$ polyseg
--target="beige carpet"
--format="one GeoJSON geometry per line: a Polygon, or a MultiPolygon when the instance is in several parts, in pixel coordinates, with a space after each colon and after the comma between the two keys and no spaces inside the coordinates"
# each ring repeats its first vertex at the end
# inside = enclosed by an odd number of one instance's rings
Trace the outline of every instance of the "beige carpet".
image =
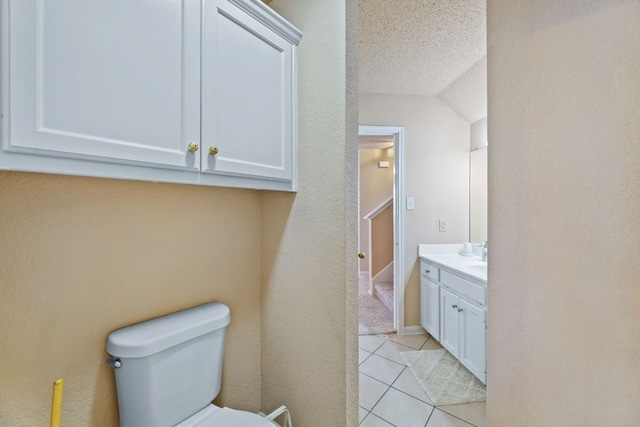
{"type": "Polygon", "coordinates": [[[359,287],[359,335],[372,335],[390,333],[394,332],[393,325],[393,315],[382,302],[375,297],[368,294],[366,284],[361,283],[359,287]]]}
{"type": "Polygon", "coordinates": [[[400,352],[401,356],[406,363],[410,370],[429,397],[437,405],[449,405],[486,400],[486,387],[455,358],[445,349],[431,350],[400,352]]]}

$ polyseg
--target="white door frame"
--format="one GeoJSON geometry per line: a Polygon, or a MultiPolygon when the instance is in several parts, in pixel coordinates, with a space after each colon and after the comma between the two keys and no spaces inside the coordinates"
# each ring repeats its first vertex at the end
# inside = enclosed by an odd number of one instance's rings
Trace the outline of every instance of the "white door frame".
{"type": "Polygon", "coordinates": [[[393,191],[394,203],[394,322],[394,327],[399,335],[404,335],[405,332],[404,317],[405,270],[404,265],[404,243],[405,239],[404,230],[404,211],[403,207],[404,195],[404,127],[388,126],[359,126],[359,135],[364,136],[393,136],[394,140],[394,187],[393,191]]]}

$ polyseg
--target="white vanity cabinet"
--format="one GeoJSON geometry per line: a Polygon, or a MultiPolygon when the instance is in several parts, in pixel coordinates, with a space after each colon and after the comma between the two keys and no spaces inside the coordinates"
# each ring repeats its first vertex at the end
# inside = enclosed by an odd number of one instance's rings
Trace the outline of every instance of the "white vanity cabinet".
{"type": "Polygon", "coordinates": [[[431,258],[421,258],[421,325],[471,372],[484,383],[486,383],[486,281],[461,272],[455,267],[472,265],[456,254],[436,255],[431,258]]]}
{"type": "Polygon", "coordinates": [[[259,0],[111,0],[79,1],[10,0],[1,2],[2,96],[2,147],[0,154],[0,169],[263,189],[296,190],[296,94],[295,49],[302,34],[259,0]]]}
{"type": "Polygon", "coordinates": [[[464,366],[484,383],[486,382],[486,310],[472,304],[448,290],[443,288],[440,295],[441,323],[441,336],[440,343],[452,354],[459,359],[464,366]]]}
{"type": "Polygon", "coordinates": [[[432,336],[437,340],[440,340],[440,285],[438,284],[439,276],[439,268],[422,260],[421,262],[420,297],[420,314],[421,326],[432,336]]]}

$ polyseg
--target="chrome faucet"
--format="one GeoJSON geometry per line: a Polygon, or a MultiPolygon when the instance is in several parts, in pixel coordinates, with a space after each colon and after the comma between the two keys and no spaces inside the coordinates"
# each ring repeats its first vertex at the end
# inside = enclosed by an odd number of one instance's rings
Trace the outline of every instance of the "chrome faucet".
{"type": "Polygon", "coordinates": [[[487,262],[488,260],[488,244],[486,240],[482,245],[482,261],[487,262]]]}

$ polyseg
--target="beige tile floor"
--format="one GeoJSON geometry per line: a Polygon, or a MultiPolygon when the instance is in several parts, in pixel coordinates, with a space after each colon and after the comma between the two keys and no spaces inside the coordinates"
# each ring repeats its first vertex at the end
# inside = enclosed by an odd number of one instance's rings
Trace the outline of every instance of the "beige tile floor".
{"type": "Polygon", "coordinates": [[[359,337],[359,415],[360,426],[365,427],[481,427],[485,427],[485,402],[476,402],[464,404],[434,407],[433,403],[420,386],[400,356],[398,352],[442,348],[438,342],[427,334],[401,336],[393,334],[390,335],[368,335],[359,337]]]}

